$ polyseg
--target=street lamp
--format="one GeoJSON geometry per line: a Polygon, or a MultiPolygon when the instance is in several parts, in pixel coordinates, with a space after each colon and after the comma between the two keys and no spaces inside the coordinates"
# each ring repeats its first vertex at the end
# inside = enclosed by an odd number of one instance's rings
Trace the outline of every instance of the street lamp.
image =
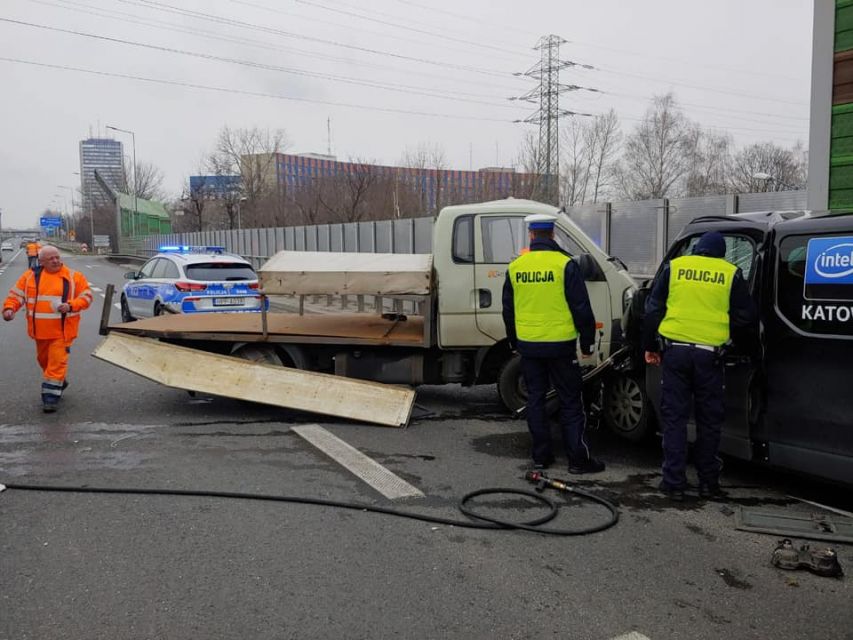
{"type": "Polygon", "coordinates": [[[133,158],[134,190],[134,215],[131,224],[131,235],[135,238],[135,227],[138,215],[138,204],[137,199],[138,181],[136,155],[135,144],[135,133],[132,131],[108,125],[105,127],[107,129],[130,134],[132,138],[133,158]]]}

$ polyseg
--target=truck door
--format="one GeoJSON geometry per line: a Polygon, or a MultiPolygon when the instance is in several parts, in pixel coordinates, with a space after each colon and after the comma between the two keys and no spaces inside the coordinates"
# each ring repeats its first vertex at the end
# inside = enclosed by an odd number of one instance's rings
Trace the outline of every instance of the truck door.
{"type": "MultiPolygon", "coordinates": [[[[748,354],[750,345],[744,344],[744,340],[738,340],[724,356],[726,421],[723,427],[720,450],[730,455],[747,459],[751,458],[750,426],[755,417],[750,415],[750,395],[756,382],[756,369],[748,354]]],[[[741,268],[755,299],[759,289],[756,246],[754,240],[748,236],[723,232],[726,242],[726,260],[741,268]]],[[[660,396],[661,368],[650,366],[646,368],[646,389],[658,415],[660,415],[660,396]]],[[[678,248],[668,256],[667,260],[691,253],[701,233],[684,239],[678,248]]],[[[692,415],[689,426],[690,440],[695,439],[695,425],[692,415]]]]}
{"type": "MultiPolygon", "coordinates": [[[[481,214],[476,217],[474,284],[476,290],[475,303],[477,329],[484,335],[494,340],[502,340],[505,336],[502,314],[502,291],[508,264],[529,245],[528,234],[524,221],[525,214],[481,214]]],[[[603,272],[592,262],[586,274],[586,282],[593,310],[597,323],[610,323],[610,295],[603,272]]],[[[555,230],[555,240],[568,253],[580,259],[582,247],[563,229],[557,226],[555,230]]]]}

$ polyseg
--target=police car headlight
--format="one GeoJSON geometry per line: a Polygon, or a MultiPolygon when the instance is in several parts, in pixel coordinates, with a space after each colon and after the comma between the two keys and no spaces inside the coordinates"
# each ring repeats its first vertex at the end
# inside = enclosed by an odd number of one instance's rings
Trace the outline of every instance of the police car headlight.
{"type": "Polygon", "coordinates": [[[622,301],[623,309],[623,313],[627,311],[631,304],[634,295],[636,291],[634,287],[627,287],[623,292],[622,301]]]}

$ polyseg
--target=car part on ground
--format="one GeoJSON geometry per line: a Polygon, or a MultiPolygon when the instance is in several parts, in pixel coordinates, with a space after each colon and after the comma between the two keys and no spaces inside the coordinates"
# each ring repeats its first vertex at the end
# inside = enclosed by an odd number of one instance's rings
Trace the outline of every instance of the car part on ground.
{"type": "Polygon", "coordinates": [[[786,570],[806,570],[823,577],[842,577],[844,573],[834,549],[830,548],[811,549],[808,544],[802,544],[799,548],[795,548],[791,540],[786,538],[778,542],[771,558],[771,564],[778,568],[786,570]]]}

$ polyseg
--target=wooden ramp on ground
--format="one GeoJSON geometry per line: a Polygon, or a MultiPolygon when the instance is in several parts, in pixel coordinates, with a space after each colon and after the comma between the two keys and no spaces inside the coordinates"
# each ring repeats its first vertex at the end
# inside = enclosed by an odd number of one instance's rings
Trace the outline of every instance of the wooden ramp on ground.
{"type": "Polygon", "coordinates": [[[394,427],[405,427],[410,417],[415,397],[414,389],[252,362],[239,358],[219,355],[139,337],[111,332],[92,353],[95,357],[169,387],[216,395],[394,427]]]}

